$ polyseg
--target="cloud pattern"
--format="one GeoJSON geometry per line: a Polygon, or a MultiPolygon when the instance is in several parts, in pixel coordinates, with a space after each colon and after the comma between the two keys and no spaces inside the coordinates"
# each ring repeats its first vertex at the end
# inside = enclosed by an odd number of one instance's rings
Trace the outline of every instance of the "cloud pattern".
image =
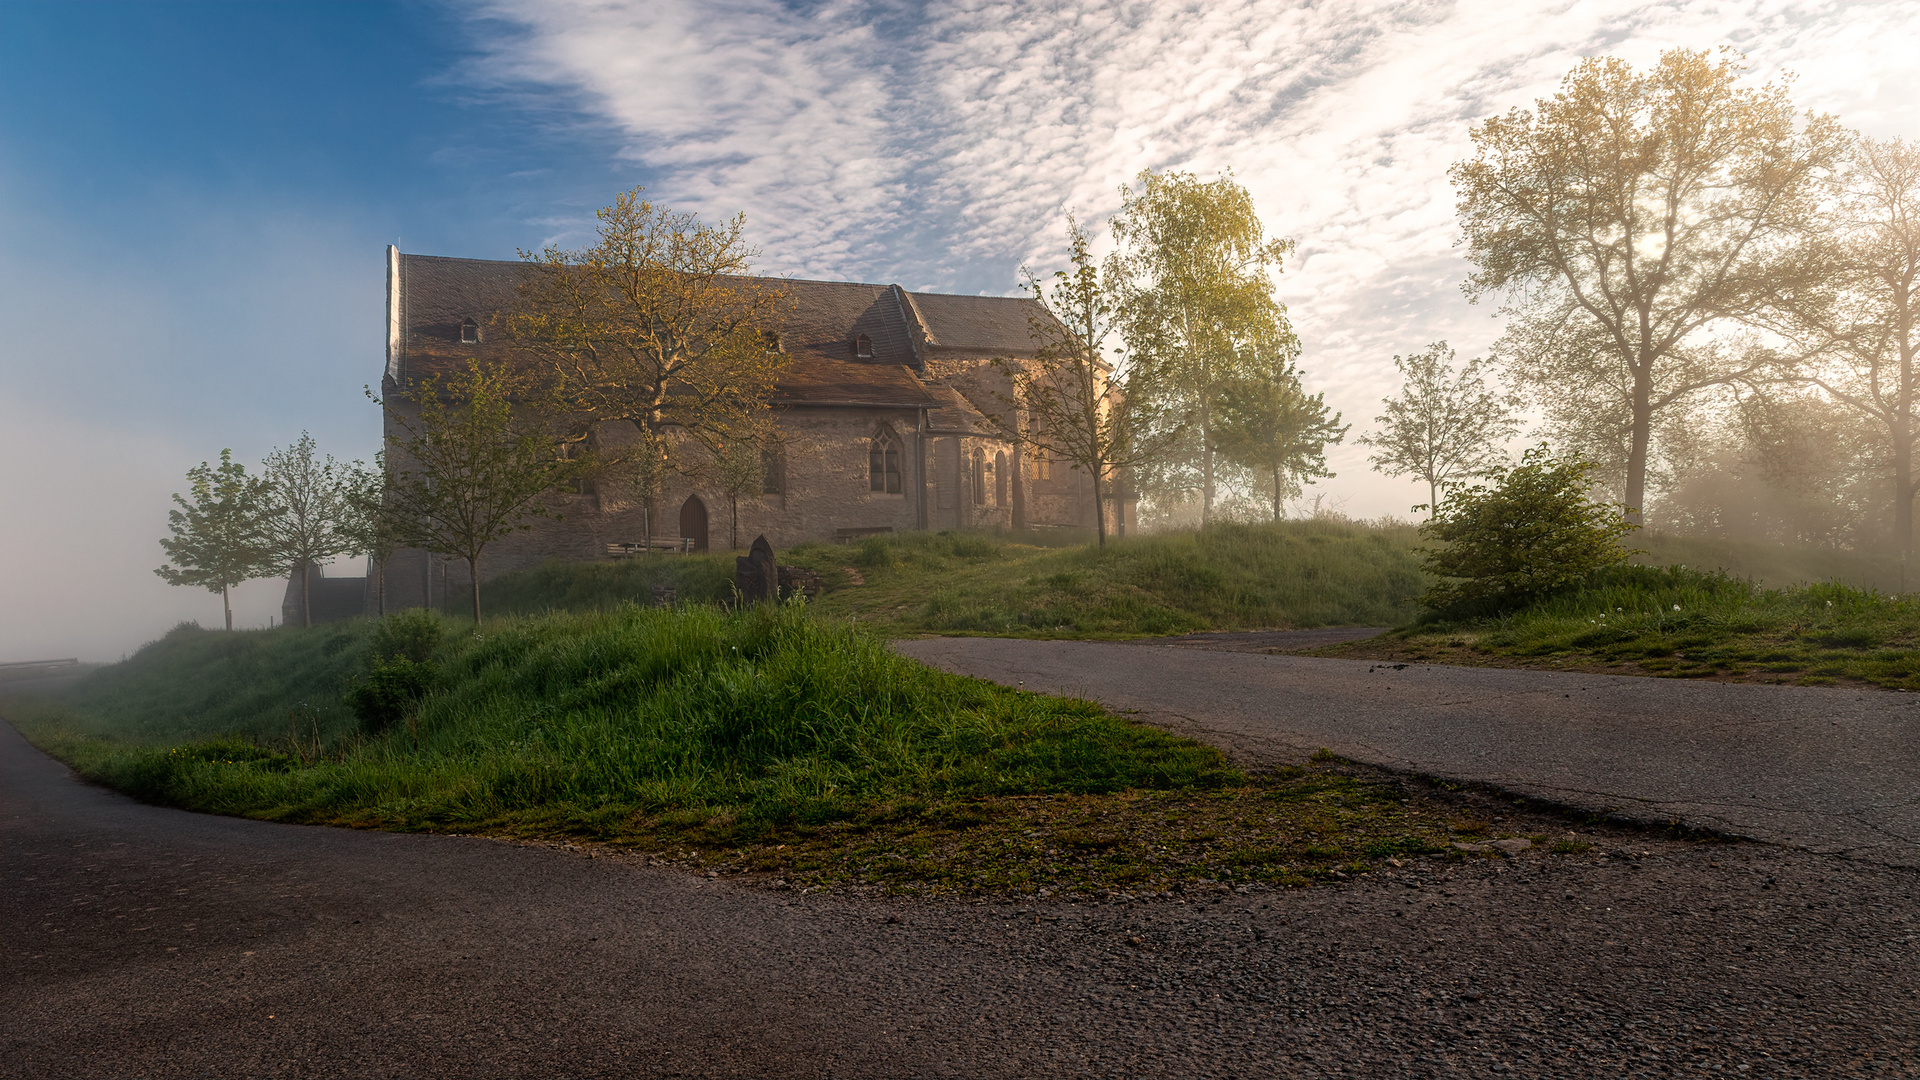
{"type": "MultiPolygon", "coordinates": [[[[1747,53],[1757,79],[1793,70],[1796,99],[1878,135],[1913,134],[1916,111],[1903,78],[1920,45],[1920,4],[1754,0],[1641,3],[1577,0],[1532,4],[1222,0],[1192,3],[824,2],[786,5],[763,0],[491,0],[474,13],[489,29],[474,81],[536,95],[556,95],[621,133],[622,152],[646,172],[662,201],[715,216],[744,210],[769,272],[902,283],[910,288],[1008,293],[1022,264],[1045,268],[1059,260],[1063,212],[1097,224],[1118,207],[1120,186],[1143,169],[1183,168],[1208,176],[1229,168],[1251,191],[1273,234],[1295,237],[1300,249],[1278,284],[1302,339],[1310,384],[1363,427],[1394,388],[1391,357],[1446,337],[1465,355],[1482,350],[1499,332],[1490,309],[1465,304],[1447,166],[1468,154],[1471,123],[1549,94],[1579,58],[1607,52],[1646,65],[1664,48],[1733,46],[1747,53]]],[[[1362,449],[1348,445],[1331,455],[1350,513],[1405,512],[1413,489],[1368,475],[1362,449]]],[[[562,243],[584,239],[589,222],[577,218],[547,224],[562,243]]]]}

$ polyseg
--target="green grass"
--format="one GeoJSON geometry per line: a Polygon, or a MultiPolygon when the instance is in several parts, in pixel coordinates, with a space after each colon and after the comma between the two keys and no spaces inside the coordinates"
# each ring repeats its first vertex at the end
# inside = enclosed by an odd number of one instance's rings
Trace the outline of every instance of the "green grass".
{"type": "MultiPolygon", "coordinates": [[[[814,608],[827,616],[852,618],[890,633],[988,634],[1045,637],[1120,637],[1205,631],[1403,623],[1418,613],[1410,599],[1426,586],[1414,549],[1420,541],[1415,529],[1323,521],[1294,521],[1263,525],[1232,525],[1109,541],[1105,550],[1089,545],[1054,547],[971,533],[901,533],[869,538],[856,545],[804,544],[779,553],[780,561],[819,572],[827,589],[814,608]]],[[[676,584],[683,600],[720,600],[730,592],[732,556],[646,558],[616,563],[556,564],[490,581],[482,591],[487,611],[591,610],[629,601],[648,603],[655,582],[676,584]]]]}
{"type": "Polygon", "coordinates": [[[895,655],[877,637],[786,609],[725,613],[708,609],[629,609],[489,623],[483,636],[454,635],[433,659],[442,676],[412,725],[384,738],[359,738],[338,699],[364,664],[365,621],[338,628],[238,634],[179,629],[124,663],[90,675],[52,705],[25,717],[28,731],[89,775],[144,799],[194,809],[294,821],[353,821],[365,817],[406,828],[467,829],[501,824],[530,813],[585,823],[672,812],[730,816],[749,832],[784,824],[832,820],[878,800],[1218,786],[1239,781],[1215,750],[1109,716],[1092,704],[1020,693],[939,672],[895,655]]]}
{"type": "Polygon", "coordinates": [[[269,820],[400,830],[430,830],[616,845],[687,865],[763,875],[799,887],[834,887],[892,894],[1141,895],[1252,884],[1297,885],[1352,876],[1391,858],[1424,853],[1449,858],[1446,805],[1327,757],[1265,775],[1244,776],[1215,749],[1115,717],[1088,703],[1025,693],[939,672],[892,654],[878,634],[790,607],[747,610],[626,608],[489,621],[476,636],[454,619],[431,661],[437,680],[413,720],[375,737],[362,733],[340,697],[369,667],[375,622],[227,634],[183,625],[126,660],[27,702],[9,698],[7,719],[85,776],[154,803],[269,820]]]}
{"type": "Polygon", "coordinates": [[[1502,661],[1545,666],[1588,666],[1675,677],[1735,677],[1783,682],[1818,683],[1847,679],[1898,689],[1920,689],[1920,598],[1898,597],[1835,582],[1770,588],[1723,573],[1672,567],[1621,566],[1599,573],[1585,588],[1497,617],[1458,623],[1426,620],[1379,639],[1329,651],[1339,655],[1378,656],[1446,662],[1502,661]]]}

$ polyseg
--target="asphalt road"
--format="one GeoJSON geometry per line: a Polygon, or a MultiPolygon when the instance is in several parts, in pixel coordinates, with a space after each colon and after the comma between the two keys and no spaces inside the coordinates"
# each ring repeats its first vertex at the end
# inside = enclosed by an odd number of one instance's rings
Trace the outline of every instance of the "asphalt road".
{"type": "MultiPolygon", "coordinates": [[[[1339,888],[1204,894],[1135,905],[894,903],[802,896],[613,857],[476,839],[285,826],[153,808],[84,784],[0,724],[0,1077],[1241,1077],[1607,1077],[1678,1074],[1815,1077],[1912,1075],[1920,1066],[1920,903],[1913,871],[1758,845],[1697,844],[1620,830],[1583,831],[1594,851],[1408,864],[1339,888]]],[[[1513,819],[1514,831],[1569,825],[1513,819]]]]}
{"type": "Polygon", "coordinates": [[[899,652],[951,670],[1033,690],[1087,698],[1251,756],[1294,757],[1324,747],[1356,761],[1453,780],[1481,782],[1566,805],[1659,822],[1676,820],[1707,830],[1909,867],[1920,866],[1920,695],[1823,687],[1794,687],[1249,654],[1223,634],[1216,650],[1192,642],[1122,643],[951,638],[899,642],[899,652]]]}

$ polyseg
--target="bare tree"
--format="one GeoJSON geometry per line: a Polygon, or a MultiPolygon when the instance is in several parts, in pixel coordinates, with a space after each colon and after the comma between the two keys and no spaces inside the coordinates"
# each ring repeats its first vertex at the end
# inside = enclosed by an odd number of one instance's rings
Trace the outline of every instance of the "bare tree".
{"type": "Polygon", "coordinates": [[[1463,286],[1470,297],[1504,294],[1511,330],[1500,354],[1513,359],[1512,374],[1537,399],[1566,401],[1568,384],[1617,393],[1629,429],[1624,497],[1635,521],[1644,501],[1649,444],[1656,414],[1701,388],[1752,377],[1776,359],[1763,351],[1731,348],[1715,340],[1717,330],[1763,318],[1797,282],[1820,271],[1804,258],[1804,242],[1817,226],[1825,178],[1840,161],[1848,138],[1831,116],[1797,118],[1781,83],[1748,90],[1735,84],[1744,69],[1738,57],[1675,49],[1644,74],[1615,58],[1586,59],[1569,74],[1555,97],[1483,122],[1471,131],[1476,155],[1450,170],[1470,257],[1478,269],[1463,286]]]}
{"type": "Polygon", "coordinates": [[[1029,271],[1025,283],[1036,308],[1029,315],[1030,338],[1038,345],[1032,362],[1001,358],[993,362],[1012,392],[999,395],[1008,409],[990,411],[986,418],[1018,447],[1035,448],[1090,474],[1098,542],[1103,547],[1107,536],[1105,509],[1109,481],[1119,472],[1155,458],[1184,431],[1178,426],[1143,437],[1134,427],[1123,387],[1125,359],[1108,360],[1106,342],[1114,334],[1115,302],[1091,255],[1088,235],[1071,215],[1067,218],[1070,270],[1055,270],[1051,289],[1029,271]]]}
{"type": "Polygon", "coordinates": [[[1920,393],[1920,146],[1906,141],[1860,139],[1841,177],[1840,198],[1821,262],[1832,271],[1799,290],[1778,326],[1799,348],[1819,355],[1808,368],[1808,380],[1885,435],[1890,476],[1893,540],[1904,560],[1914,549],[1914,505],[1920,481],[1915,469],[1916,393],[1920,393]]]}
{"type": "Polygon", "coordinates": [[[1378,430],[1364,434],[1357,442],[1375,449],[1368,459],[1378,471],[1390,476],[1409,475],[1429,485],[1428,515],[1437,517],[1442,488],[1469,478],[1490,478],[1504,472],[1509,458],[1502,445],[1520,432],[1517,397],[1488,389],[1484,359],[1469,359],[1456,376],[1453,366],[1456,352],[1443,340],[1421,352],[1393,358],[1404,382],[1398,396],[1381,401],[1387,410],[1375,419],[1378,430]]]}

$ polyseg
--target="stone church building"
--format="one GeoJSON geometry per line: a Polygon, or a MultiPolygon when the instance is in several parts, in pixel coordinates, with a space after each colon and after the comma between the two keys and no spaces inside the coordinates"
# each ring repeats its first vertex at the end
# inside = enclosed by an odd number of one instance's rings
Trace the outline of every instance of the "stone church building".
{"type": "MultiPolygon", "coordinates": [[[[985,417],[1007,408],[995,392],[1006,384],[989,361],[1033,358],[1030,318],[1040,310],[1028,299],[910,292],[896,285],[782,279],[793,302],[776,341],[789,360],[773,401],[784,447],[757,490],[735,498],[696,478],[672,476],[653,508],[652,537],[688,540],[695,551],[725,550],[735,536],[742,548],[763,534],[779,549],[807,540],[849,540],[879,533],[924,530],[1017,530],[1094,527],[1090,477],[1085,472],[1031,453],[1024,460],[985,417]]],[[[388,248],[386,365],[381,384],[388,399],[417,379],[464,368],[470,360],[512,361],[512,350],[494,329],[517,302],[525,263],[411,255],[388,248]]],[[[621,482],[607,479],[557,496],[558,520],[536,520],[531,530],[495,542],[481,562],[482,579],[549,561],[607,559],[608,545],[639,542],[648,533],[647,511],[621,482]]],[[[468,576],[464,563],[403,549],[387,563],[386,607],[438,605],[463,593],[468,576]]],[[[1132,504],[1123,498],[1108,505],[1109,528],[1132,525],[1132,504]]],[[[596,430],[594,440],[613,447],[635,435],[628,430],[596,430]]]]}

